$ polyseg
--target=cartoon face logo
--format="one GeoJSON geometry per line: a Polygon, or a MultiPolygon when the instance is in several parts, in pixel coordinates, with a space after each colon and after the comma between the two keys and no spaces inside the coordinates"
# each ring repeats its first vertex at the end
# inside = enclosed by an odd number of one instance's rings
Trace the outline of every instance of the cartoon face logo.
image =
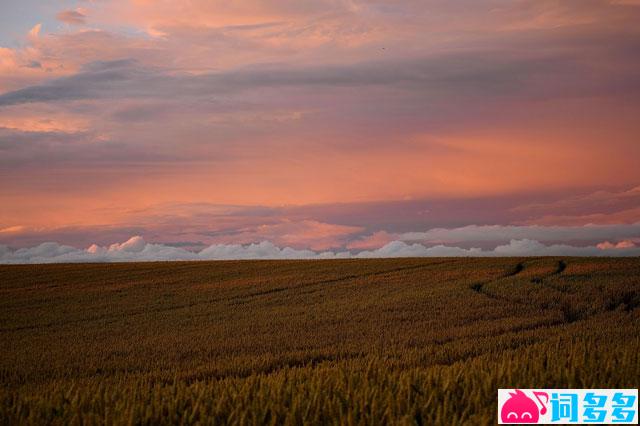
{"type": "Polygon", "coordinates": [[[503,423],[537,423],[539,419],[540,414],[545,414],[547,410],[545,404],[548,401],[548,394],[541,392],[534,392],[534,395],[542,407],[539,411],[538,405],[521,391],[516,388],[515,392],[509,392],[510,397],[503,405],[501,411],[501,419],[503,423]],[[544,404],[540,399],[543,395],[546,399],[544,404]]]}

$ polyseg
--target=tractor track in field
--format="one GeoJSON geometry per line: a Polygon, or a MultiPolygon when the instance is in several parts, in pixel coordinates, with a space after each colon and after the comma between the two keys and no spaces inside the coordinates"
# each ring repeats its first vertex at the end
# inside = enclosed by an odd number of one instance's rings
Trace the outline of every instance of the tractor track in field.
{"type": "Polygon", "coordinates": [[[452,259],[438,262],[430,262],[425,264],[421,264],[369,272],[361,274],[351,274],[335,278],[314,281],[300,285],[273,288],[242,295],[222,297],[170,306],[142,309],[119,315],[107,314],[97,315],[87,318],[21,326],[0,328],[0,332],[7,332],[48,328],[101,321],[114,322],[124,318],[128,318],[151,313],[161,313],[190,308],[196,306],[209,305],[217,303],[242,304],[247,302],[257,297],[293,290],[300,290],[318,286],[338,283],[358,279],[382,276],[399,272],[424,269],[439,265],[458,262],[458,259],[452,259]]]}
{"type": "Polygon", "coordinates": [[[538,277],[535,277],[531,278],[531,282],[535,284],[545,284],[545,280],[548,278],[556,276],[562,274],[566,269],[567,265],[565,261],[564,260],[560,260],[557,265],[556,270],[546,275],[538,277]]]}
{"type": "MultiPolygon", "coordinates": [[[[281,287],[252,293],[244,295],[239,295],[226,300],[235,304],[247,303],[246,301],[259,296],[282,292],[290,290],[298,290],[307,289],[313,287],[339,283],[358,279],[382,276],[399,272],[409,271],[422,269],[426,269],[433,266],[457,262],[457,260],[449,260],[424,264],[401,267],[380,271],[370,272],[362,274],[352,274],[341,277],[316,281],[300,285],[294,286],[281,287]]],[[[312,293],[307,290],[307,293],[312,293]]]]}
{"type": "Polygon", "coordinates": [[[496,300],[501,300],[518,303],[511,299],[491,293],[487,292],[485,288],[486,285],[498,282],[504,279],[511,278],[516,276],[521,273],[524,269],[524,262],[520,262],[515,265],[513,269],[505,274],[493,279],[481,282],[476,283],[470,286],[472,290],[489,298],[496,300]]]}
{"type": "MultiPolygon", "coordinates": [[[[514,277],[521,273],[525,268],[524,262],[519,262],[514,266],[513,270],[501,276],[491,280],[476,283],[471,286],[471,289],[490,298],[498,300],[505,300],[517,303],[522,303],[507,297],[497,295],[486,291],[485,286],[505,279],[514,277]]],[[[562,274],[566,269],[567,265],[564,260],[560,260],[555,270],[552,272],[544,276],[531,278],[531,283],[538,284],[546,284],[545,279],[562,274]]],[[[555,290],[562,291],[554,287],[553,286],[555,290]]]]}
{"type": "MultiPolygon", "coordinates": [[[[524,265],[522,262],[515,265],[515,269],[499,277],[494,279],[474,284],[470,288],[474,291],[490,299],[506,302],[519,305],[535,306],[535,302],[529,303],[525,301],[514,299],[489,292],[485,289],[486,285],[500,282],[502,280],[517,276],[524,270],[524,265]]],[[[559,310],[562,315],[562,320],[553,325],[568,324],[588,319],[601,312],[583,312],[573,309],[570,304],[561,302],[554,308],[559,310]]],[[[622,307],[626,312],[630,312],[637,308],[640,304],[634,292],[627,292],[615,300],[611,301],[605,310],[613,310],[622,307]]],[[[534,284],[541,285],[548,289],[563,294],[569,293],[566,290],[560,289],[546,282],[547,279],[562,274],[566,269],[567,265],[564,260],[559,260],[556,269],[552,272],[540,277],[531,278],[530,282],[534,284]]],[[[547,309],[548,305],[537,305],[542,309],[547,309]]]]}

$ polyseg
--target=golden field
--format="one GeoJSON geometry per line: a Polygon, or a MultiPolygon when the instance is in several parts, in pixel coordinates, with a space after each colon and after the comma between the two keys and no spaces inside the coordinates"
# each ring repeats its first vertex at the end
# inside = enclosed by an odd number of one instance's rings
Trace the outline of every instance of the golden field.
{"type": "Polygon", "coordinates": [[[479,425],[496,423],[497,388],[638,388],[640,374],[640,259],[547,258],[505,259],[438,259],[246,261],[0,266],[0,424],[360,424],[479,425]]]}

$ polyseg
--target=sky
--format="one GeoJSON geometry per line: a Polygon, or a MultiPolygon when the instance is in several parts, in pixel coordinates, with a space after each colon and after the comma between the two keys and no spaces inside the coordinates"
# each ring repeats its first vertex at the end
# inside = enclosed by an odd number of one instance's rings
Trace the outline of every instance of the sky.
{"type": "Polygon", "coordinates": [[[640,23],[640,0],[242,0],[2,0],[0,10],[0,263],[238,258],[550,255],[621,256],[640,255],[640,23]]]}

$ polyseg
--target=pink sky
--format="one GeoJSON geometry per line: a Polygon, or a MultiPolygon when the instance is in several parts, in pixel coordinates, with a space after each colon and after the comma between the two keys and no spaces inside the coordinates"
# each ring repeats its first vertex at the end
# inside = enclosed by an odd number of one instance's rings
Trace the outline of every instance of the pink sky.
{"type": "MultiPolygon", "coordinates": [[[[177,1],[119,0],[26,2],[7,0],[0,7],[0,21],[7,19],[0,41],[0,243],[13,249],[53,241],[78,247],[122,242],[137,234],[147,241],[197,249],[213,244],[247,244],[269,241],[276,245],[319,251],[377,249],[410,233],[488,225],[574,228],[589,225],[632,225],[640,222],[640,14],[640,2],[631,0],[394,0],[177,1]]],[[[563,231],[547,242],[626,248],[640,237],[632,227],[569,241],[563,231]]],[[[500,233],[480,244],[490,248],[510,240],[500,233]]],[[[457,241],[464,248],[478,241],[457,241]]],[[[438,241],[418,240],[428,247],[438,241]]]]}

